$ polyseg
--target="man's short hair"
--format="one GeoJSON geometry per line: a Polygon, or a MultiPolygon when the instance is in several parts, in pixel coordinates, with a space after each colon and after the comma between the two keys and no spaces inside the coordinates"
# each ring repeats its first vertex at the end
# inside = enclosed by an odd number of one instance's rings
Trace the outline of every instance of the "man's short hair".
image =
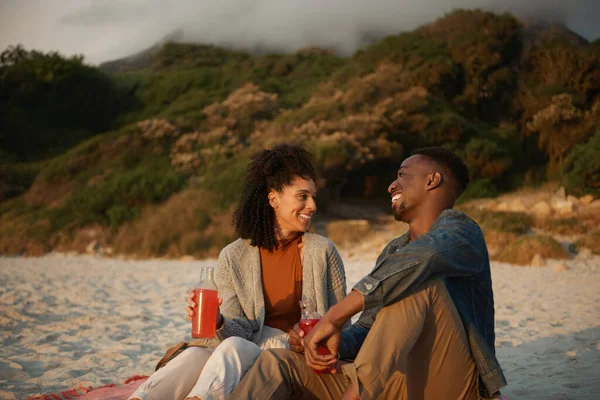
{"type": "Polygon", "coordinates": [[[468,185],[469,181],[469,174],[468,169],[464,162],[452,151],[439,147],[426,147],[413,150],[412,155],[420,155],[428,158],[438,164],[444,171],[452,176],[456,185],[455,190],[455,197],[458,198],[464,191],[468,185]]]}

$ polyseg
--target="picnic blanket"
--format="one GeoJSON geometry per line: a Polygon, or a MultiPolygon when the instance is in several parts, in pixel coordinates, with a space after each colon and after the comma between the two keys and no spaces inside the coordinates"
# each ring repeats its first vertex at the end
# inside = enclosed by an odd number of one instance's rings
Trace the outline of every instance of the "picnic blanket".
{"type": "Polygon", "coordinates": [[[39,396],[31,397],[27,400],[69,400],[73,399],[82,400],[126,400],[149,376],[134,375],[126,380],[123,385],[111,384],[96,388],[90,387],[87,388],[83,387],[75,388],[56,393],[46,394],[39,396]]]}

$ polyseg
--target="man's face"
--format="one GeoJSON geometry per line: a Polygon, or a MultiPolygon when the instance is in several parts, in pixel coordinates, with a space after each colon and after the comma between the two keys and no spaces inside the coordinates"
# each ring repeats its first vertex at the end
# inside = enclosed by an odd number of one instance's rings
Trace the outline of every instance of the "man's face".
{"type": "Polygon", "coordinates": [[[397,173],[396,179],[392,182],[388,188],[391,197],[394,216],[396,220],[409,223],[418,213],[418,209],[423,202],[427,194],[427,188],[428,176],[433,172],[430,162],[424,157],[420,155],[414,155],[404,160],[397,173]]]}

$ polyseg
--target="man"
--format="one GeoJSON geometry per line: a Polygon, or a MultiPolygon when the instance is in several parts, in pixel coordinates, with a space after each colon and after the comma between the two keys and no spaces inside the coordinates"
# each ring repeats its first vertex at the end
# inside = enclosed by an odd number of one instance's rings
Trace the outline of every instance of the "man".
{"type": "Polygon", "coordinates": [[[468,185],[468,169],[455,154],[443,148],[420,148],[402,163],[396,178],[389,187],[395,219],[409,224],[409,232],[388,244],[380,255],[372,272],[357,283],[347,297],[331,308],[305,338],[299,330],[290,332],[290,350],[282,349],[264,351],[233,393],[230,399],[277,399],[300,398],[323,399],[458,399],[497,398],[499,389],[507,384],[494,352],[494,307],[489,260],[483,235],[478,225],[463,213],[452,209],[456,200],[468,185]],[[342,366],[343,374],[316,375],[310,368],[327,369],[337,373],[336,357],[354,362],[342,366]],[[357,322],[342,332],[341,328],[346,321],[361,310],[361,316],[357,322]],[[318,344],[326,345],[332,355],[326,356],[317,353],[318,344]]]}

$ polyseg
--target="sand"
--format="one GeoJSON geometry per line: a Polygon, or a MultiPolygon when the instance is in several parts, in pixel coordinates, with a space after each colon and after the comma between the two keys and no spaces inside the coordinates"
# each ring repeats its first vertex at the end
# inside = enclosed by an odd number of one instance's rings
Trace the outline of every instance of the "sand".
{"type": "MultiPolygon", "coordinates": [[[[0,399],[20,399],[79,386],[96,386],[121,382],[133,375],[150,373],[168,345],[189,338],[189,323],[184,319],[187,294],[199,276],[199,266],[216,266],[216,261],[123,260],[103,257],[51,254],[38,258],[0,258],[0,399]]],[[[552,260],[547,267],[523,267],[493,263],[492,268],[496,305],[497,354],[510,383],[503,392],[512,399],[600,399],[600,257],[586,256],[567,261],[568,271],[554,272],[552,260]]],[[[346,264],[349,288],[373,267],[373,259],[348,259],[348,253],[341,252],[346,264]]]]}

